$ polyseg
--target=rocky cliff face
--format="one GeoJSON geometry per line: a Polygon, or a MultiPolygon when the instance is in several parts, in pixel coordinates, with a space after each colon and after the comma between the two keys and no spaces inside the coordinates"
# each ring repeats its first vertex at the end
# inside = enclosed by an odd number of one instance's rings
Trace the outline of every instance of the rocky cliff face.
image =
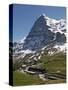
{"type": "Polygon", "coordinates": [[[46,45],[50,43],[54,38],[54,33],[49,30],[48,31],[48,27],[46,23],[45,17],[42,15],[41,15],[34,24],[29,34],[26,39],[24,44],[23,49],[28,49],[29,48],[31,50],[37,50],[44,47],[46,45]]]}
{"type": "Polygon", "coordinates": [[[25,39],[23,43],[21,42],[20,42],[17,44],[16,45],[14,48],[14,52],[18,53],[19,52],[23,52],[27,50],[32,51],[36,51],[40,50],[44,47],[51,44],[52,43],[54,43],[55,46],[56,44],[59,45],[57,44],[61,45],[66,43],[66,21],[64,19],[58,20],[52,19],[43,14],[35,21],[35,22],[33,26],[32,27],[32,28],[29,33],[28,35],[25,39]]]}

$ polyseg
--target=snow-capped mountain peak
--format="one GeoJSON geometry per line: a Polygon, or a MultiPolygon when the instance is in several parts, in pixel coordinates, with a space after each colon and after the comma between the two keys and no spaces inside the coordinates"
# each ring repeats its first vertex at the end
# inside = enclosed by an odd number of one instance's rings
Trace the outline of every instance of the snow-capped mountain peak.
{"type": "Polygon", "coordinates": [[[55,43],[55,44],[59,43],[59,45],[66,43],[66,20],[62,19],[58,20],[50,18],[44,14],[43,14],[39,16],[32,27],[32,28],[27,36],[28,37],[26,37],[19,41],[16,47],[14,47],[14,51],[17,53],[20,52],[18,53],[23,52],[29,52],[27,51],[31,52],[40,50],[48,45],[52,44],[50,43],[55,43]]]}
{"type": "Polygon", "coordinates": [[[50,30],[55,33],[60,32],[61,33],[65,33],[66,32],[65,28],[66,30],[66,21],[67,20],[63,19],[58,20],[50,18],[46,16],[45,15],[46,22],[49,27],[49,31],[50,30]]]}

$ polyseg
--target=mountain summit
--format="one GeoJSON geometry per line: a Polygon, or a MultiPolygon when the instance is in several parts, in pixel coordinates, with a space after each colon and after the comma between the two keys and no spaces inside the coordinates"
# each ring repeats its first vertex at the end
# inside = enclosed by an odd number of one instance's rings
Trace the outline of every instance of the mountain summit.
{"type": "Polygon", "coordinates": [[[53,46],[56,45],[60,45],[60,46],[65,44],[66,42],[66,20],[62,19],[60,20],[56,20],[48,17],[44,14],[40,15],[40,17],[38,17],[31,29],[28,35],[24,41],[23,45],[21,42],[18,43],[16,47],[14,47],[14,52],[18,53],[23,52],[28,50],[29,51],[38,51],[47,46],[52,44],[53,42],[53,46]]]}

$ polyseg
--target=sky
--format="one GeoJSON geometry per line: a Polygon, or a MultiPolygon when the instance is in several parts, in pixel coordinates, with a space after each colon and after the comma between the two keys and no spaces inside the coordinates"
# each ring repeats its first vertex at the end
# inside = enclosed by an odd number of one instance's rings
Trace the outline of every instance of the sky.
{"type": "Polygon", "coordinates": [[[44,13],[45,15],[51,18],[58,19],[66,19],[66,8],[65,7],[47,6],[33,5],[19,4],[14,4],[13,7],[13,42],[18,41],[19,41],[25,37],[27,36],[31,29],[34,23],[40,15],[44,13]]]}

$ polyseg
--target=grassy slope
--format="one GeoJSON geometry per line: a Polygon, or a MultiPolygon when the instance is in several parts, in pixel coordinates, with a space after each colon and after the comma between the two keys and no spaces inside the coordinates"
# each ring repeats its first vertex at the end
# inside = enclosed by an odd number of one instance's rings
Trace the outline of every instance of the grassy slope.
{"type": "Polygon", "coordinates": [[[15,71],[13,74],[13,85],[15,86],[28,85],[37,85],[41,84],[39,85],[44,84],[52,84],[63,83],[67,82],[63,79],[57,80],[49,80],[43,81],[38,78],[39,77],[35,75],[33,76],[29,74],[25,74],[18,71],[15,71]]]}
{"type": "Polygon", "coordinates": [[[13,84],[14,86],[21,85],[30,85],[34,84],[34,85],[42,83],[43,81],[39,79],[39,77],[35,75],[25,74],[27,73],[22,73],[18,71],[14,71],[16,72],[13,72],[13,84]]]}
{"type": "Polygon", "coordinates": [[[66,70],[66,55],[62,53],[58,53],[60,54],[56,54],[53,56],[43,56],[41,61],[42,63],[42,68],[46,68],[48,71],[49,72],[53,72],[60,71],[60,72],[65,74],[66,70]]]}
{"type": "MultiPolygon", "coordinates": [[[[42,68],[46,68],[48,71],[50,73],[58,71],[60,71],[61,74],[66,74],[66,55],[62,54],[64,53],[61,53],[57,54],[53,56],[49,56],[43,55],[40,61],[42,64],[42,68]]],[[[14,71],[13,76],[13,82],[14,86],[21,85],[31,85],[44,84],[50,84],[48,83],[52,84],[57,83],[62,83],[66,82],[65,78],[63,81],[63,79],[55,80],[49,80],[43,81],[38,78],[39,77],[35,75],[25,74],[18,71],[14,71]]]]}

